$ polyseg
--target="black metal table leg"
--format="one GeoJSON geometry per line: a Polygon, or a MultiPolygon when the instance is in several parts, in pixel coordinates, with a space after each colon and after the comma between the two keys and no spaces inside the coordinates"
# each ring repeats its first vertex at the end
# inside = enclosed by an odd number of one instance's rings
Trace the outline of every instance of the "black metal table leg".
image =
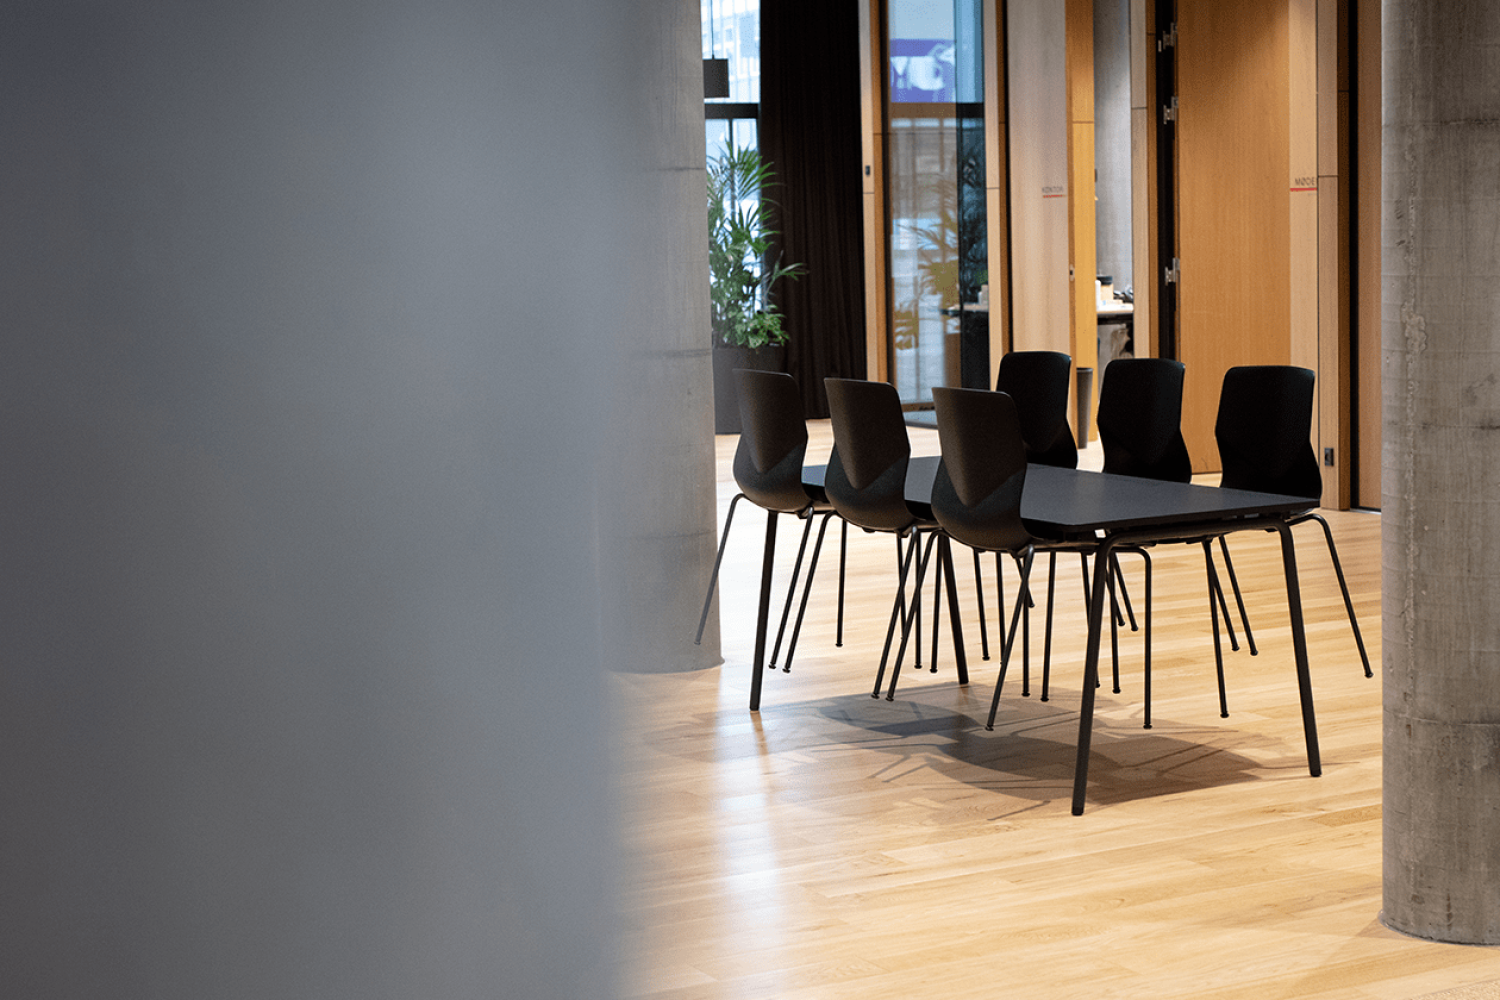
{"type": "Polygon", "coordinates": [[[1315,777],[1321,776],[1321,760],[1315,720],[1304,624],[1293,540],[1290,525],[1284,521],[1275,523],[1281,537],[1284,568],[1286,577],[1289,613],[1296,661],[1296,667],[1310,774],[1315,777]]]}
{"type": "Polygon", "coordinates": [[[1107,540],[1096,554],[1090,597],[1089,630],[1086,651],[1072,807],[1072,815],[1082,815],[1084,810],[1096,688],[1098,681],[1098,668],[1108,576],[1112,565],[1112,547],[1107,540]]]}

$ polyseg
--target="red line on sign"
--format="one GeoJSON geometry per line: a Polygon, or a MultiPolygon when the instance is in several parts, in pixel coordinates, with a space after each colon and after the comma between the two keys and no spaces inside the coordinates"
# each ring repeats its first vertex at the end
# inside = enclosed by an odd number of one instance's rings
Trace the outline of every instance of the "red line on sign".
{"type": "Polygon", "coordinates": [[[1296,187],[1290,188],[1290,192],[1314,192],[1319,189],[1315,187],[1296,187]]]}

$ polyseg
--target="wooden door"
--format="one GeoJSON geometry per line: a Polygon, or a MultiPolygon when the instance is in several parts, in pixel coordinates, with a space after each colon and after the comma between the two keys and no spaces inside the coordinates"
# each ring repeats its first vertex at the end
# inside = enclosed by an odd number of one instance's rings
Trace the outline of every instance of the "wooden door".
{"type": "Polygon", "coordinates": [[[1213,429],[1224,372],[1237,364],[1290,364],[1292,296],[1288,167],[1290,155],[1289,74],[1289,21],[1287,0],[1178,0],[1177,45],[1177,245],[1181,268],[1177,304],[1176,355],[1187,366],[1182,424],[1195,472],[1217,471],[1220,464],[1213,429]]]}

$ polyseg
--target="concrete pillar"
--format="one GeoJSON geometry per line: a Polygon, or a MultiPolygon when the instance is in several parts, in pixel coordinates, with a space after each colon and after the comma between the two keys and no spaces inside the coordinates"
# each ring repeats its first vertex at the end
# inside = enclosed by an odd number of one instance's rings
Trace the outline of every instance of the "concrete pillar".
{"type": "Polygon", "coordinates": [[[1474,944],[1500,944],[1500,429],[1500,83],[1494,54],[1500,50],[1500,9],[1486,0],[1386,0],[1384,7],[1383,431],[1384,851],[1384,921],[1393,928],[1425,938],[1474,944]]]}
{"type": "Polygon", "coordinates": [[[693,641],[717,545],[717,527],[706,210],[706,180],[699,8],[689,0],[637,0],[636,44],[653,73],[653,81],[640,96],[644,130],[655,138],[632,152],[642,157],[641,168],[625,171],[633,185],[627,195],[643,222],[630,236],[630,260],[621,264],[633,276],[606,335],[620,347],[611,360],[612,439],[605,510],[612,523],[603,538],[620,585],[608,597],[612,618],[607,649],[610,666],[621,671],[668,672],[698,669],[721,663],[718,607],[713,608],[700,645],[693,641]]]}
{"type": "MultiPolygon", "coordinates": [[[[611,995],[615,860],[606,666],[618,663],[614,596],[632,587],[628,563],[600,541],[653,498],[641,487],[620,491],[607,473],[669,457],[674,494],[713,489],[674,449],[709,433],[685,408],[656,407],[652,424],[620,435],[621,391],[681,391],[633,381],[620,360],[678,350],[682,328],[708,325],[674,310],[707,280],[681,273],[695,253],[672,243],[702,235],[702,203],[641,196],[670,186],[650,170],[656,142],[703,125],[662,110],[660,96],[697,74],[697,45],[666,46],[649,32],[696,35],[697,7],[682,1],[479,3],[457,0],[245,0],[241,2],[16,0],[0,33],[0,747],[0,978],[12,996],[55,998],[513,998],[573,1000],[611,995]],[[662,302],[651,323],[630,315],[641,300],[662,302]]],[[[708,568],[676,567],[683,588],[698,593],[708,568]]],[[[667,557],[645,570],[660,587],[667,557]]],[[[712,536],[712,522],[673,530],[712,536]]]]}

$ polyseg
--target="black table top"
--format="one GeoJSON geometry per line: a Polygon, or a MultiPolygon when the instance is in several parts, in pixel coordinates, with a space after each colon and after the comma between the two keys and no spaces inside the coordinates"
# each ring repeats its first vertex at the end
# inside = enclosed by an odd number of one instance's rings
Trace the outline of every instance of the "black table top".
{"type": "MultiPolygon", "coordinates": [[[[1042,537],[1075,538],[1098,531],[1112,532],[1146,527],[1158,528],[1294,514],[1317,507],[1317,502],[1306,498],[1181,483],[1172,483],[1082,470],[1064,469],[1033,464],[1028,467],[1022,502],[1022,516],[1030,531],[1042,537]]],[[[907,499],[928,503],[939,460],[938,455],[911,458],[906,483],[907,499]]],[[[821,488],[827,466],[807,466],[803,473],[804,484],[821,488]]]]}

